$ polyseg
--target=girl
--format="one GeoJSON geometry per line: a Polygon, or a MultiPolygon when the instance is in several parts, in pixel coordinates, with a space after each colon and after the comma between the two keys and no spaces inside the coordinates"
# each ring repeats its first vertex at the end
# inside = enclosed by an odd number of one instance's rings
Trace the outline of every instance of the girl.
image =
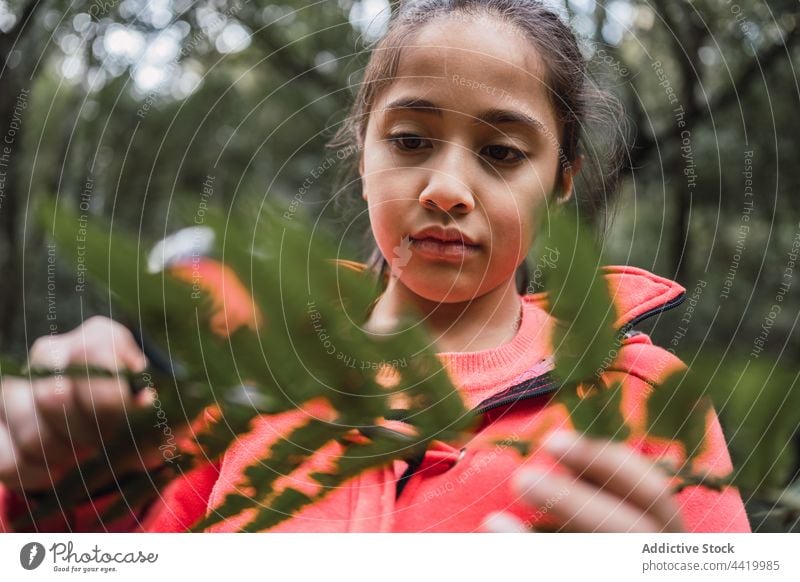
{"type": "MultiPolygon", "coordinates": [[[[625,445],[583,438],[571,431],[567,413],[549,400],[545,374],[551,369],[551,322],[540,295],[529,295],[522,266],[535,235],[535,216],[578,195],[579,208],[603,209],[605,188],[574,187],[584,159],[580,152],[588,116],[609,101],[591,88],[576,37],[555,13],[534,0],[431,0],[405,4],[373,52],[351,114],[333,144],[357,152],[357,177],[378,248],[369,267],[384,288],[365,324],[375,334],[392,332],[406,309],[422,313],[436,341],[440,357],[468,406],[481,415],[481,424],[464,446],[435,441],[421,457],[364,473],[272,530],[278,531],[525,531],[532,528],[577,531],[750,531],[740,496],[733,488],[718,492],[690,486],[671,496],[669,479],[652,460],[681,462],[681,447],[644,436],[644,400],[654,384],[683,365],[643,334],[628,333],[616,361],[605,372],[603,381],[623,383],[623,412],[632,432],[625,445]],[[523,439],[549,431],[542,447],[526,458],[497,439],[523,439]]],[[[24,509],[26,493],[50,487],[54,456],[72,457],[70,440],[98,447],[98,428],[112,425],[127,407],[149,406],[146,397],[133,398],[117,381],[38,381],[26,390],[4,390],[0,458],[6,518],[24,509]]],[[[262,419],[217,461],[175,480],[152,502],[116,524],[95,524],[96,512],[78,508],[53,527],[180,532],[214,508],[241,482],[241,472],[277,439],[319,411],[307,405],[300,410],[262,419]]],[[[98,318],[63,336],[40,339],[31,347],[31,362],[57,367],[74,362],[137,370],[147,365],[129,333],[116,323],[98,318]]],[[[685,291],[675,283],[636,268],[608,267],[607,278],[616,300],[619,328],[675,305],[685,291]]],[[[724,475],[732,468],[719,423],[711,413],[697,468],[724,475]]],[[[317,486],[306,475],[326,467],[339,445],[331,445],[281,482],[311,494],[317,486]]],[[[234,531],[249,519],[245,514],[211,530],[234,531]]],[[[5,378],[4,385],[24,384],[24,380],[5,378]]],[[[601,184],[607,188],[615,179],[612,171],[601,184]]],[[[608,167],[593,155],[593,169],[608,167]]]]}

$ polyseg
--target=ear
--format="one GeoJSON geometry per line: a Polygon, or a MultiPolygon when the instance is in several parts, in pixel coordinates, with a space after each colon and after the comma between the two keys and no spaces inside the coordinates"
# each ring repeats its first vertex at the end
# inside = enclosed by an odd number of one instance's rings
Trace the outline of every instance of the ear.
{"type": "Polygon", "coordinates": [[[561,183],[561,191],[557,197],[557,202],[561,204],[565,203],[571,199],[574,193],[574,180],[581,168],[584,160],[583,154],[580,154],[572,161],[568,167],[562,170],[561,183]]]}

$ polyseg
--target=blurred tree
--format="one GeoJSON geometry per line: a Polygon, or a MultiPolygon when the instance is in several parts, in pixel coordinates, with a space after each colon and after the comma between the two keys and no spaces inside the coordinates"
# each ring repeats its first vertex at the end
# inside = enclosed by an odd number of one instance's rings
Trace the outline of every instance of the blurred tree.
{"type": "Polygon", "coordinates": [[[19,215],[23,204],[22,191],[23,174],[20,161],[22,154],[19,150],[24,124],[21,119],[31,89],[32,79],[41,71],[40,60],[22,57],[30,54],[43,56],[44,49],[48,43],[44,31],[34,25],[38,14],[47,3],[45,0],[27,0],[10,4],[4,2],[0,11],[0,61],[3,65],[0,69],[0,129],[1,135],[0,152],[4,154],[2,169],[2,194],[0,210],[0,270],[4,275],[4,293],[0,294],[0,342],[4,343],[12,336],[21,293],[21,265],[19,249],[20,236],[19,215]]]}
{"type": "MultiPolygon", "coordinates": [[[[108,215],[140,228],[143,236],[152,238],[164,233],[175,200],[202,200],[205,181],[213,181],[212,195],[201,203],[225,207],[242,194],[292,196],[326,158],[323,148],[350,97],[348,79],[359,56],[358,34],[348,18],[350,2],[299,2],[287,4],[205,1],[148,2],[140,0],[73,2],[67,6],[44,0],[23,6],[14,26],[2,34],[4,62],[1,119],[5,128],[13,117],[16,97],[26,86],[35,110],[46,115],[27,115],[16,137],[14,173],[3,184],[7,202],[3,210],[3,272],[7,273],[5,293],[0,296],[0,340],[21,350],[19,329],[23,284],[33,287],[43,284],[41,237],[35,227],[26,232],[26,245],[21,245],[26,205],[55,196],[72,200],[76,210],[83,203],[91,215],[108,215]],[[20,277],[23,255],[29,267],[25,283],[20,277]]],[[[27,297],[27,321],[34,335],[45,332],[46,297],[27,297]]],[[[329,195],[334,171],[327,171],[313,181],[303,203],[309,206],[329,195]]],[[[83,307],[60,302],[61,329],[82,318],[83,307]]],[[[63,288],[74,284],[74,274],[61,273],[63,288]]],[[[96,299],[88,293],[85,297],[88,309],[96,299]]]]}

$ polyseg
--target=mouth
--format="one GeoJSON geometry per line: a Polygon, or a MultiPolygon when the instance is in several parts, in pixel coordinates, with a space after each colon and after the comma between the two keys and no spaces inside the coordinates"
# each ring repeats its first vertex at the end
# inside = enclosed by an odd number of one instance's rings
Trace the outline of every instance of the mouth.
{"type": "Polygon", "coordinates": [[[476,255],[480,248],[473,240],[459,231],[453,229],[449,230],[437,228],[428,228],[410,236],[410,247],[414,253],[431,260],[438,261],[461,263],[476,255]]]}
{"type": "Polygon", "coordinates": [[[410,235],[411,240],[433,239],[438,241],[447,243],[454,242],[459,242],[468,246],[479,246],[477,242],[470,237],[465,233],[455,227],[427,226],[410,235]]]}

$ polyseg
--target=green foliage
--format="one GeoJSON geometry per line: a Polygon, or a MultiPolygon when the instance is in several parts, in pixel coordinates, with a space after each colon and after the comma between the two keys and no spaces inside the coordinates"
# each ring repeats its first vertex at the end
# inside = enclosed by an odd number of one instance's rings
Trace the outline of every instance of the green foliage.
{"type": "Polygon", "coordinates": [[[547,247],[557,250],[559,259],[548,274],[546,287],[549,295],[550,312],[558,322],[553,338],[554,349],[557,354],[554,373],[562,382],[569,384],[598,378],[605,367],[610,363],[609,354],[615,353],[619,345],[618,335],[612,326],[617,315],[600,267],[602,263],[594,235],[594,231],[566,212],[548,213],[546,221],[542,221],[542,236],[547,247]]]}
{"type": "Polygon", "coordinates": [[[570,416],[576,430],[589,436],[619,440],[625,440],[629,434],[629,429],[622,416],[621,409],[622,388],[618,383],[610,387],[590,388],[595,393],[589,393],[587,397],[581,398],[573,391],[567,391],[562,388],[561,401],[566,404],[570,412],[570,416]]]}
{"type": "Polygon", "coordinates": [[[777,490],[785,485],[798,461],[797,452],[792,446],[792,439],[800,426],[800,389],[797,372],[778,365],[775,360],[726,356],[715,359],[707,357],[699,364],[692,367],[696,380],[695,391],[704,387],[712,397],[727,428],[726,434],[732,454],[737,461],[735,480],[743,489],[753,492],[766,491],[775,496],[777,490]]]}
{"type": "MultiPolygon", "coordinates": [[[[256,420],[301,409],[307,402],[324,400],[331,416],[305,419],[264,449],[258,460],[244,469],[242,483],[192,528],[197,532],[244,514],[243,531],[261,531],[275,526],[362,472],[421,452],[432,439],[453,440],[470,427],[471,419],[432,350],[424,327],[408,320],[387,338],[369,335],[362,327],[378,289],[368,275],[341,267],[331,260],[335,246],[323,233],[312,230],[303,217],[269,204],[239,215],[206,214],[204,225],[213,235],[213,244],[202,248],[195,238],[187,262],[193,269],[191,282],[177,268],[186,267],[187,256],[154,269],[137,243],[94,219],[84,230],[80,255],[75,247],[79,218],[54,206],[45,206],[41,214],[63,257],[80,257],[94,282],[106,288],[114,305],[168,353],[170,369],[124,374],[133,385],[157,390],[160,411],[180,433],[211,406],[219,419],[204,423],[175,457],[148,471],[130,471],[131,459],[141,461],[164,440],[162,432],[153,430],[153,411],[131,413],[126,428],[104,442],[103,452],[85,461],[57,485],[58,497],[41,497],[28,519],[35,521],[67,506],[119,490],[121,494],[101,517],[110,521],[146,500],[174,476],[222,455],[236,440],[247,437],[256,420]],[[309,475],[319,485],[312,494],[280,485],[281,477],[293,474],[321,449],[335,444],[338,454],[329,468],[309,475]],[[380,425],[383,419],[396,417],[395,396],[403,396],[403,414],[414,434],[400,433],[380,425]],[[203,262],[229,273],[223,281],[199,275],[203,262]],[[225,289],[231,312],[220,329],[220,290],[225,289]],[[378,375],[391,361],[396,383],[380,382],[378,375]]],[[[799,419],[797,380],[766,361],[745,360],[742,366],[698,364],[655,387],[647,402],[648,435],[682,443],[689,462],[702,453],[706,419],[712,396],[733,430],[729,437],[733,449],[750,451],[746,462],[731,476],[696,473],[690,463],[669,470],[682,479],[676,490],[695,484],[720,489],[733,483],[748,491],[765,490],[772,496],[786,480],[793,458],[787,444],[799,419]]],[[[614,329],[614,308],[600,268],[601,261],[589,229],[561,212],[550,217],[550,236],[541,240],[560,257],[547,276],[550,312],[556,319],[554,373],[560,386],[553,398],[566,405],[576,430],[593,437],[625,440],[630,432],[621,414],[622,386],[606,386],[601,375],[619,351],[621,330],[614,329]]],[[[4,360],[2,371],[40,377],[54,374],[54,370],[24,369],[4,360]]],[[[498,442],[527,455],[539,444],[507,438],[498,442]]],[[[108,370],[71,367],[57,374],[109,376],[108,370]]]]}
{"type": "MultiPolygon", "coordinates": [[[[470,419],[420,325],[410,325],[387,340],[369,335],[361,326],[375,297],[375,286],[368,275],[341,268],[331,261],[335,247],[322,233],[314,232],[300,216],[282,214],[283,209],[268,205],[242,216],[207,215],[205,225],[214,232],[216,262],[231,270],[245,286],[254,305],[249,315],[261,314],[260,326],[230,325],[228,338],[210,323],[220,314],[214,292],[177,278],[169,267],[154,273],[148,271],[139,245],[95,220],[90,224],[82,257],[93,281],[106,287],[118,310],[132,317],[158,344],[167,348],[174,367],[169,375],[154,376],[162,413],[177,425],[192,422],[208,405],[218,408],[220,421],[209,423],[194,436],[200,451],[182,450],[179,459],[169,462],[173,470],[184,471],[207,459],[216,460],[235,440],[248,433],[256,416],[291,411],[314,399],[323,398],[332,409],[332,421],[316,419],[296,427],[265,451],[262,459],[245,470],[241,493],[232,494],[195,528],[202,529],[252,508],[259,508],[244,530],[259,530],[276,525],[307,504],[320,499],[354,475],[412,453],[434,438],[452,439],[469,425],[470,419]],[[332,471],[312,476],[322,486],[312,498],[292,489],[276,490],[278,477],[290,474],[318,450],[334,440],[343,450],[332,471]],[[379,426],[382,418],[391,414],[393,395],[402,395],[415,433],[412,437],[379,426]],[[376,375],[392,362],[402,362],[406,365],[393,368],[399,380],[390,390],[380,384],[376,375]],[[343,438],[355,431],[367,436],[367,443],[343,438]]],[[[108,460],[104,454],[83,463],[58,486],[60,503],[74,503],[92,496],[98,486],[107,486],[108,460]]],[[[131,414],[128,431],[105,444],[119,462],[130,452],[153,449],[161,435],[152,429],[153,412],[131,414]]],[[[42,213],[63,257],[74,256],[76,216],[51,206],[42,213]]],[[[148,479],[136,478],[126,484],[125,497],[137,499],[153,488],[148,479]]],[[[56,509],[55,500],[40,504],[33,520],[56,509]]],[[[233,288],[235,281],[229,275],[224,284],[233,288]]],[[[192,249],[192,260],[199,260],[199,249],[192,249]]]]}
{"type": "Polygon", "coordinates": [[[671,374],[665,382],[658,386],[648,398],[648,431],[651,435],[671,440],[682,441],[687,458],[692,458],[701,453],[705,432],[706,416],[711,404],[708,396],[703,394],[701,385],[697,383],[693,374],[685,371],[671,374]]]}
{"type": "Polygon", "coordinates": [[[601,267],[602,261],[593,229],[566,211],[548,213],[542,222],[537,246],[558,257],[547,273],[545,288],[548,294],[549,312],[557,320],[552,340],[555,354],[554,374],[561,385],[556,396],[568,409],[575,428],[588,435],[623,440],[629,433],[620,412],[621,390],[619,386],[605,387],[600,377],[619,351],[621,333],[613,327],[617,315],[601,267]]]}
{"type": "MultiPolygon", "coordinates": [[[[647,435],[681,443],[686,456],[685,466],[668,469],[683,480],[676,488],[697,484],[719,489],[732,483],[750,493],[764,491],[772,498],[781,497],[775,492],[785,485],[797,460],[791,445],[792,437],[800,424],[800,391],[797,387],[797,376],[772,361],[745,357],[704,354],[690,369],[674,373],[654,388],[647,400],[647,435]],[[734,473],[726,476],[708,475],[694,469],[692,461],[703,453],[708,414],[714,401],[718,404],[720,414],[729,428],[728,440],[737,462],[734,473]]],[[[566,406],[576,429],[590,436],[624,440],[630,432],[621,414],[622,388],[617,384],[606,388],[598,378],[619,352],[621,330],[613,330],[614,308],[602,277],[601,259],[590,230],[562,212],[548,215],[549,234],[539,246],[559,250],[559,259],[548,272],[545,286],[549,296],[550,312],[559,322],[554,333],[555,359],[554,373],[561,383],[555,398],[566,406]]]]}

